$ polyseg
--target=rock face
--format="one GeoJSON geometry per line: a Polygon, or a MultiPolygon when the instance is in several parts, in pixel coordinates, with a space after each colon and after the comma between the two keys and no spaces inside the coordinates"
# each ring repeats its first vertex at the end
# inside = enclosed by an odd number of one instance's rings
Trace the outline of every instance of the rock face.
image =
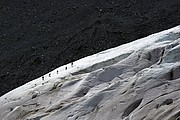
{"type": "Polygon", "coordinates": [[[127,44],[101,52],[74,62],[73,65],[68,63],[66,71],[63,66],[51,72],[51,77],[48,77],[49,73],[42,78],[38,78],[0,97],[0,119],[5,120],[82,120],[180,120],[180,104],[179,106],[180,98],[180,26],[177,27],[155,34],[149,36],[127,44]]]}

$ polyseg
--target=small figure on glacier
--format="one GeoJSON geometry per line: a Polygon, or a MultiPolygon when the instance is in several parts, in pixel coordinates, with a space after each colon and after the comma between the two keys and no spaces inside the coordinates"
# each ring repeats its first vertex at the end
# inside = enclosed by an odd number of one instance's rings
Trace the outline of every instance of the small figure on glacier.
{"type": "Polygon", "coordinates": [[[73,67],[73,62],[71,62],[71,67],[73,67]]]}
{"type": "Polygon", "coordinates": [[[65,67],[65,70],[67,70],[67,67],[65,67]]]}
{"type": "Polygon", "coordinates": [[[57,73],[58,75],[58,71],[57,69],[57,73]]]}
{"type": "Polygon", "coordinates": [[[51,73],[49,73],[49,77],[51,77],[51,73]]]}
{"type": "Polygon", "coordinates": [[[42,76],[42,80],[44,80],[44,76],[42,76]]]}

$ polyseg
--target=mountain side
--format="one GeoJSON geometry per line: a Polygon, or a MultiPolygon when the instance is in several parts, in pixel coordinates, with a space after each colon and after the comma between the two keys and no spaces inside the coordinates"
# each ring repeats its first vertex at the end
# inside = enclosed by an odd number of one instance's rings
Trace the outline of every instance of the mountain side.
{"type": "Polygon", "coordinates": [[[0,74],[0,95],[2,95],[13,89],[26,83],[58,67],[92,54],[138,39],[146,36],[175,26],[180,24],[179,20],[180,18],[180,1],[178,0],[152,0],[103,0],[99,1],[95,0],[48,0],[44,1],[40,0],[18,0],[14,1],[10,0],[1,0],[0,3],[0,74]]]}
{"type": "Polygon", "coordinates": [[[149,36],[123,45],[103,51],[99,53],[86,57],[72,63],[70,63],[55,69],[41,77],[34,80],[20,87],[15,89],[0,97],[0,118],[3,120],[49,120],[126,120],[176,120],[180,119],[180,107],[179,103],[180,99],[180,33],[180,26],[158,33],[149,36]]]}

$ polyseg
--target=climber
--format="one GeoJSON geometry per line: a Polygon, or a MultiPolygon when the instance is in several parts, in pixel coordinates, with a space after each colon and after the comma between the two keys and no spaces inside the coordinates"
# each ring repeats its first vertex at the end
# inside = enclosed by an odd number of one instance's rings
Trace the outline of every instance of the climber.
{"type": "Polygon", "coordinates": [[[42,80],[44,80],[44,76],[42,76],[42,80]]]}
{"type": "Polygon", "coordinates": [[[58,75],[58,71],[57,69],[57,73],[58,75]]]}
{"type": "Polygon", "coordinates": [[[73,67],[73,62],[71,62],[71,66],[73,67]]]}
{"type": "Polygon", "coordinates": [[[67,70],[67,67],[65,67],[65,70],[67,70]]]}
{"type": "Polygon", "coordinates": [[[49,73],[49,77],[51,77],[51,73],[49,73]]]}

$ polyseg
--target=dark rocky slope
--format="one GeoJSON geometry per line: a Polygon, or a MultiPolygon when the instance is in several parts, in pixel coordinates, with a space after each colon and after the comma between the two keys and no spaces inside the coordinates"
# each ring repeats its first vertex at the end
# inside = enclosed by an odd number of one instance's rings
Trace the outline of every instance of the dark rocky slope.
{"type": "Polygon", "coordinates": [[[48,0],[44,1],[34,0],[18,0],[14,1],[8,0],[1,0],[0,3],[0,95],[1,95],[23,84],[48,72],[57,67],[91,54],[125,43],[129,42],[136,39],[174,26],[180,24],[180,1],[178,0],[110,0],[103,0],[99,1],[95,0],[48,0]]]}

